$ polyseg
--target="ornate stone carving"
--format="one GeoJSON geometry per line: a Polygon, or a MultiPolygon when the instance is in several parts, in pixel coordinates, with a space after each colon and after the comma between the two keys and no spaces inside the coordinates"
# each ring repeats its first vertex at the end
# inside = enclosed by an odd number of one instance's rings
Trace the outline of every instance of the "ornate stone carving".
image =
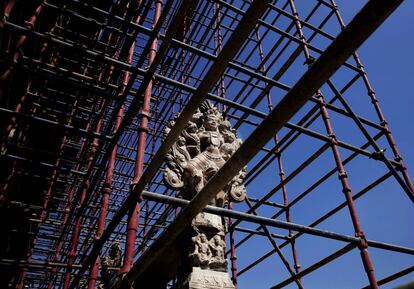
{"type": "Polygon", "coordinates": [[[200,233],[195,237],[192,238],[194,246],[194,251],[190,254],[190,258],[192,258],[192,263],[194,267],[198,267],[207,268],[211,260],[212,256],[212,255],[207,237],[204,233],[200,233]]]}
{"type": "Polygon", "coordinates": [[[212,257],[209,265],[211,269],[226,270],[228,262],[225,258],[225,254],[226,244],[222,236],[218,235],[216,235],[209,241],[210,249],[212,253],[212,257]]]}
{"type": "Polygon", "coordinates": [[[112,243],[107,256],[102,260],[102,265],[106,267],[120,267],[122,263],[122,251],[120,245],[120,243],[116,241],[117,242],[112,243]]]}
{"type": "Polygon", "coordinates": [[[102,287],[107,288],[109,288],[113,278],[116,277],[116,271],[112,270],[111,272],[108,268],[116,268],[121,267],[122,263],[122,252],[119,241],[114,241],[116,242],[112,243],[107,256],[106,256],[101,260],[102,270],[102,275],[101,279],[104,286],[102,287]]]}
{"type": "MultiPolygon", "coordinates": [[[[222,115],[211,103],[206,101],[194,115],[169,152],[166,157],[166,167],[164,171],[164,180],[167,186],[178,191],[179,196],[186,199],[192,199],[235,152],[240,146],[242,142],[237,136],[236,132],[228,121],[223,119],[222,115]]],[[[185,268],[179,277],[183,282],[175,287],[180,289],[211,288],[235,288],[227,275],[227,267],[228,263],[225,257],[226,244],[224,239],[226,231],[225,221],[219,216],[207,213],[200,213],[194,218],[185,243],[189,243],[189,248],[183,248],[183,263],[185,268]]],[[[246,195],[243,181],[246,175],[246,168],[243,168],[216,196],[209,204],[220,207],[225,207],[230,199],[235,202],[242,202],[246,195]]],[[[168,124],[164,132],[167,135],[176,121],[172,120],[168,124]]]]}
{"type": "Polygon", "coordinates": [[[226,272],[221,272],[208,270],[204,270],[196,267],[184,282],[179,288],[182,289],[233,289],[235,288],[233,284],[228,276],[226,272]]]}
{"type": "MultiPolygon", "coordinates": [[[[211,103],[206,101],[194,115],[180,136],[167,155],[166,160],[167,166],[164,171],[164,181],[170,188],[179,190],[182,197],[186,199],[190,199],[203,188],[203,187],[211,178],[224,164],[239,147],[242,143],[228,121],[224,120],[221,114],[211,103]]],[[[222,191],[218,193],[212,204],[221,207],[225,206],[229,197],[236,202],[240,202],[244,200],[245,196],[245,188],[242,183],[245,176],[245,167],[222,191]]],[[[164,133],[168,134],[175,122],[172,120],[167,126],[164,133]]]]}

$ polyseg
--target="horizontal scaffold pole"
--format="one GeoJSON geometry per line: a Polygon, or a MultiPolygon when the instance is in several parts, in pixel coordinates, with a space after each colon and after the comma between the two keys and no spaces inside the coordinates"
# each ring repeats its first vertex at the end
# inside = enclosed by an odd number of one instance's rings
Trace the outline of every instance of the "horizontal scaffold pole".
{"type": "MultiPolygon", "coordinates": [[[[130,272],[126,274],[122,281],[116,284],[114,288],[129,288],[135,282],[139,282],[157,261],[164,257],[194,217],[205,208],[208,203],[248,162],[286,123],[333,74],[402,2],[402,0],[388,1],[370,0],[362,9],[301,78],[275,107],[272,111],[252,133],[228,161],[182,211],[174,221],[141,257],[134,265],[130,272]]],[[[262,5],[255,1],[250,7],[239,25],[243,22],[253,7],[262,5]]],[[[210,70],[216,69],[217,65],[225,65],[225,62],[220,63],[220,56],[210,70]]],[[[138,192],[143,190],[143,186],[136,186],[138,192]]],[[[235,31],[232,36],[235,38],[240,37],[235,31]]],[[[206,88],[204,81],[200,86],[206,88]]],[[[201,91],[199,87],[194,96],[201,91]]],[[[188,105],[184,111],[188,113],[188,105]]],[[[161,149],[167,149],[163,144],[161,149]]],[[[190,105],[194,104],[191,98],[190,105]]],[[[177,122],[182,121],[181,116],[177,122]]],[[[226,51],[226,45],[222,52],[226,51]]]]}

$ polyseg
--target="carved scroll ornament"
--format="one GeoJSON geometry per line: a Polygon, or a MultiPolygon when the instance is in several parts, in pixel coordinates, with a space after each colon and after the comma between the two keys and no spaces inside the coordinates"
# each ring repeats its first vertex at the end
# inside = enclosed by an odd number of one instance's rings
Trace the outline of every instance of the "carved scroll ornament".
{"type": "MultiPolygon", "coordinates": [[[[181,196],[186,199],[190,199],[202,189],[203,187],[211,178],[224,164],[239,147],[242,142],[237,136],[236,130],[232,128],[230,122],[223,120],[222,114],[209,102],[204,102],[200,109],[196,112],[167,155],[166,160],[167,166],[164,171],[164,180],[167,186],[173,189],[179,190],[181,196]]],[[[212,204],[221,207],[225,206],[228,201],[229,196],[232,201],[239,202],[244,200],[246,194],[244,185],[242,184],[246,174],[245,168],[240,171],[226,187],[218,193],[212,204]]],[[[163,133],[168,134],[174,124],[174,120],[171,120],[163,133]]]]}

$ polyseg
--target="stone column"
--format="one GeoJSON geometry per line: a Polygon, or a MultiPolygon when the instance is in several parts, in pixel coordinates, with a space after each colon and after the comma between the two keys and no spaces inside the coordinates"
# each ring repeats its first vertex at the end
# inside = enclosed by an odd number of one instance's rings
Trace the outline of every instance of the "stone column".
{"type": "Polygon", "coordinates": [[[191,229],[192,235],[187,257],[188,262],[185,271],[181,273],[183,282],[177,285],[177,289],[214,289],[218,288],[233,289],[235,288],[227,272],[227,267],[228,263],[225,257],[226,246],[225,241],[225,227],[223,223],[223,219],[219,216],[207,213],[201,213],[193,220],[191,229]]]}
{"type": "MultiPolygon", "coordinates": [[[[164,170],[164,182],[168,187],[177,191],[177,195],[185,199],[191,200],[224,164],[239,147],[242,142],[237,136],[229,121],[223,119],[221,112],[214,107],[210,102],[206,101],[194,115],[191,120],[169,152],[166,157],[166,166],[164,170]]],[[[227,262],[225,255],[226,245],[225,241],[226,225],[223,219],[219,216],[200,212],[192,222],[191,227],[184,236],[181,248],[181,265],[177,278],[178,282],[174,289],[235,288],[228,275],[227,262]]],[[[226,207],[230,198],[234,202],[240,202],[244,200],[246,194],[243,182],[246,175],[246,168],[244,168],[211,200],[210,205],[221,207],[226,207]]],[[[175,121],[171,120],[163,133],[168,134],[175,121]]]]}

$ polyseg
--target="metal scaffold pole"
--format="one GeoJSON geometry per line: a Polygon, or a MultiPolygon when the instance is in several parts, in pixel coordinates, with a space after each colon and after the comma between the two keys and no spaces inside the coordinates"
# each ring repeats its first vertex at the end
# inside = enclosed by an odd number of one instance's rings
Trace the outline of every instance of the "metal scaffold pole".
{"type": "MultiPolygon", "coordinates": [[[[403,159],[406,143],[397,141],[401,135],[392,134],[393,118],[388,124],[381,90],[373,91],[376,75],[368,74],[363,64],[364,54],[356,51],[404,1],[400,0],[370,0],[363,4],[332,0],[239,0],[235,1],[119,0],[110,1],[52,0],[19,1],[8,0],[0,4],[0,123],[1,139],[0,162],[0,244],[0,288],[94,289],[99,288],[178,288],[196,279],[220,279],[231,288],[252,287],[283,288],[289,285],[307,289],[316,279],[320,285],[341,281],[350,288],[378,288],[384,285],[401,286],[414,270],[410,264],[414,250],[409,236],[414,192],[409,172],[410,158],[403,159]],[[349,10],[360,8],[346,24],[338,4],[349,10]],[[197,220],[217,220],[214,225],[197,220]],[[391,269],[387,260],[397,260],[391,269]],[[245,197],[237,200],[236,191],[245,197]]],[[[392,97],[404,97],[392,81],[399,70],[386,79],[396,92],[392,97]]],[[[397,59],[404,57],[390,51],[388,56],[397,59]]]]}

